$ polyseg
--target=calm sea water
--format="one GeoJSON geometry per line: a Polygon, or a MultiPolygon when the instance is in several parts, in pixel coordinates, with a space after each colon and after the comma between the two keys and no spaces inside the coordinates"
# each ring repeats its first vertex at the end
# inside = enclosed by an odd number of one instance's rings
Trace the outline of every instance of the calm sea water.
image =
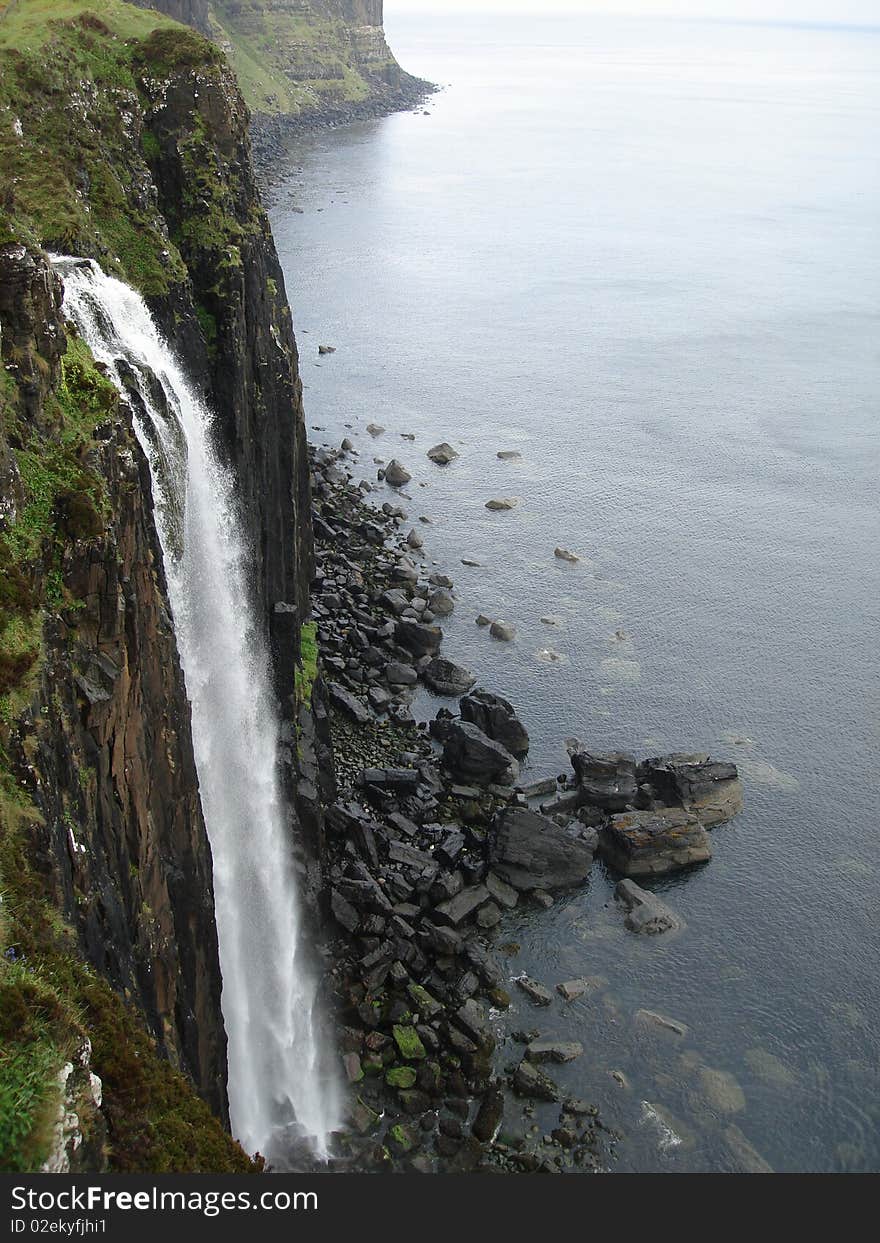
{"type": "Polygon", "coordinates": [[[550,983],[579,974],[604,976],[608,987],[594,999],[544,1013],[519,1002],[509,1024],[583,1040],[585,1056],[556,1075],[623,1134],[613,1169],[734,1169],[745,1138],[775,1170],[880,1169],[878,742],[878,443],[880,239],[880,33],[875,31],[601,19],[433,24],[395,20],[390,32],[403,64],[447,87],[424,115],[406,114],[310,139],[295,152],[272,213],[302,351],[308,420],[318,441],[353,436],[363,453],[363,476],[375,479],[373,456],[401,458],[413,472],[411,513],[434,519],[422,529],[429,557],[455,574],[460,600],[446,649],[516,703],[531,732],[533,775],[564,771],[569,734],[598,749],[705,749],[738,762],[747,782],[747,810],[714,834],[715,858],[707,867],[657,885],[688,922],[682,935],[643,941],[624,930],[601,864],[586,888],[507,930],[522,949],[509,963],[550,983]],[[649,1039],[633,1016],[646,1007],[687,1023],[685,1039],[649,1039]],[[498,643],[473,624],[480,610],[517,626],[515,643],[498,643]],[[451,468],[434,468],[424,450],[445,438],[462,453],[451,468]],[[486,499],[517,496],[515,511],[489,514],[486,499]],[[553,557],[559,543],[582,555],[574,567],[553,557]],[[372,420],[388,429],[375,443],[362,429],[372,420]],[[520,463],[498,461],[501,449],[520,450],[520,463]],[[318,360],[317,343],[337,345],[337,354],[318,360]]]}

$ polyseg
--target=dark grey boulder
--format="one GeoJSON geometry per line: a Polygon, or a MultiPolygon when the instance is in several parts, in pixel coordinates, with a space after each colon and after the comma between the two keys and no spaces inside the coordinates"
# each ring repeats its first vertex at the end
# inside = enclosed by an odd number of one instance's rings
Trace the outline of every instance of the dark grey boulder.
{"type": "Polygon", "coordinates": [[[666,808],[661,810],[634,811],[612,816],[599,835],[599,850],[606,862],[626,876],[659,875],[707,861],[713,856],[707,832],[696,816],[682,809],[666,808]]]}
{"type": "Polygon", "coordinates": [[[498,742],[516,758],[521,759],[529,752],[529,736],[513,707],[507,700],[479,688],[461,699],[460,706],[462,720],[474,724],[488,737],[498,742]]]}
{"type": "Polygon", "coordinates": [[[410,482],[412,477],[411,475],[398,460],[394,459],[388,465],[385,471],[385,479],[391,485],[397,487],[401,487],[410,482]]]}
{"type": "Polygon", "coordinates": [[[518,764],[512,755],[500,744],[489,738],[474,725],[459,721],[451,721],[446,724],[444,731],[443,765],[451,772],[467,781],[479,784],[498,783],[513,784],[518,774],[518,764]]]}
{"type": "Polygon", "coordinates": [[[327,688],[331,703],[352,718],[358,724],[364,724],[373,719],[372,714],[363,703],[338,683],[330,683],[327,688]]]}
{"type": "Polygon", "coordinates": [[[419,622],[402,619],[395,624],[395,638],[400,645],[417,657],[428,655],[433,656],[438,652],[442,642],[443,635],[441,629],[436,626],[425,625],[419,622]]]}
{"type": "Polygon", "coordinates": [[[437,694],[448,696],[459,696],[475,685],[476,677],[470,671],[442,657],[434,657],[422,672],[422,677],[427,686],[437,694]]]}
{"type": "Polygon", "coordinates": [[[574,886],[583,883],[590,871],[596,846],[596,833],[575,822],[564,828],[552,820],[535,812],[520,808],[508,808],[495,819],[490,836],[489,857],[492,870],[512,887],[521,891],[549,890],[574,886]]]}
{"type": "Polygon", "coordinates": [[[544,1072],[531,1062],[523,1060],[517,1068],[513,1077],[513,1087],[518,1094],[527,1098],[555,1102],[561,1100],[562,1092],[558,1085],[544,1072]]]}
{"type": "Polygon", "coordinates": [[[622,753],[594,754],[578,749],[570,752],[571,762],[586,801],[609,811],[621,811],[633,803],[637,792],[636,762],[633,756],[622,753]]]}

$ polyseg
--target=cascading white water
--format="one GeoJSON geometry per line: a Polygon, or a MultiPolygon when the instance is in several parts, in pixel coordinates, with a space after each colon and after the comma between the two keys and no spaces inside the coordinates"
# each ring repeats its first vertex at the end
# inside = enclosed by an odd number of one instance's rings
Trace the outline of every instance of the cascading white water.
{"type": "Polygon", "coordinates": [[[134,386],[144,405],[134,402],[136,431],[151,467],[170,600],[192,713],[192,728],[202,804],[213,856],[216,913],[223,983],[222,1004],[228,1039],[230,1113],[233,1132],[249,1151],[282,1152],[288,1139],[305,1141],[319,1157],[326,1156],[328,1136],[337,1124],[338,1096],[334,1076],[326,1073],[316,1021],[316,978],[304,960],[289,829],[277,778],[278,720],[271,690],[267,645],[254,617],[248,571],[249,550],[236,509],[232,481],[220,465],[211,445],[211,415],[158,331],[141,296],[91,262],[57,256],[52,258],[65,283],[64,311],[124,394],[134,386]]]}

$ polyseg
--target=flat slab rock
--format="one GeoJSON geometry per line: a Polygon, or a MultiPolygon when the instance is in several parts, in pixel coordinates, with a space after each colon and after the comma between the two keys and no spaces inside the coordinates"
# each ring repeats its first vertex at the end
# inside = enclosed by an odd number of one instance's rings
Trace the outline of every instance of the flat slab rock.
{"type": "Polygon", "coordinates": [[[712,857],[711,843],[705,829],[696,816],[687,811],[668,808],[661,811],[633,811],[612,816],[599,835],[599,852],[608,864],[626,876],[641,876],[660,875],[707,861],[712,857]]]}
{"type": "Polygon", "coordinates": [[[565,828],[548,818],[530,810],[514,808],[506,810],[495,819],[490,838],[489,856],[492,869],[504,882],[521,891],[547,890],[570,887],[583,883],[590,871],[596,846],[596,833],[575,822],[565,828]]]}
{"type": "Polygon", "coordinates": [[[627,913],[624,921],[627,928],[634,932],[655,935],[678,930],[685,926],[685,921],[656,895],[638,886],[631,879],[624,879],[617,884],[615,891],[615,898],[625,906],[627,913]]]}
{"type": "Polygon", "coordinates": [[[579,1042],[573,1042],[542,1040],[534,1040],[527,1046],[525,1056],[530,1062],[537,1063],[548,1062],[565,1063],[573,1061],[583,1054],[583,1045],[579,1042]]]}
{"type": "Polygon", "coordinates": [[[528,976],[524,976],[516,980],[518,986],[530,999],[534,1004],[542,1006],[547,1006],[551,1004],[552,1000],[552,994],[548,988],[528,976]]]}

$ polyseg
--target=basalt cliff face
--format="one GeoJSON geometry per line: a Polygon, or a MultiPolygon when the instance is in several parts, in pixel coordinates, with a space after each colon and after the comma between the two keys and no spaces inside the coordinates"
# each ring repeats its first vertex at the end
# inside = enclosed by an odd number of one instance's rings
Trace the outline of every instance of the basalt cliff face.
{"type": "Polygon", "coordinates": [[[383,28],[383,0],[152,0],[150,6],[207,34],[222,47],[238,77],[246,101],[251,111],[261,150],[290,125],[353,119],[406,107],[419,99],[430,86],[402,70],[387,42],[383,28]]]}
{"type": "MultiPolygon", "coordinates": [[[[147,466],[134,434],[131,411],[64,320],[61,283],[45,251],[90,256],[143,292],[167,337],[217,411],[217,447],[234,474],[253,553],[254,585],[275,658],[276,684],[284,714],[292,723],[297,707],[294,686],[312,567],[308,474],[297,358],[283,281],[251,164],[247,110],[232,72],[216,45],[158,15],[120,4],[83,3],[82,11],[50,24],[25,0],[0,27],[0,465],[0,1012],[0,1169],[109,1167],[118,1170],[247,1170],[255,1167],[222,1128],[227,1121],[226,1062],[210,851],[201,810],[186,694],[167,597],[147,466]],[[60,1081],[77,1087],[83,1127],[68,1134],[53,1121],[76,1112],[58,1094],[60,1081]],[[103,1081],[103,1091],[86,1091],[92,1075],[103,1081]],[[107,1143],[82,1140],[105,1129],[107,1143]]],[[[203,5],[171,5],[196,25],[203,5]]]]}

